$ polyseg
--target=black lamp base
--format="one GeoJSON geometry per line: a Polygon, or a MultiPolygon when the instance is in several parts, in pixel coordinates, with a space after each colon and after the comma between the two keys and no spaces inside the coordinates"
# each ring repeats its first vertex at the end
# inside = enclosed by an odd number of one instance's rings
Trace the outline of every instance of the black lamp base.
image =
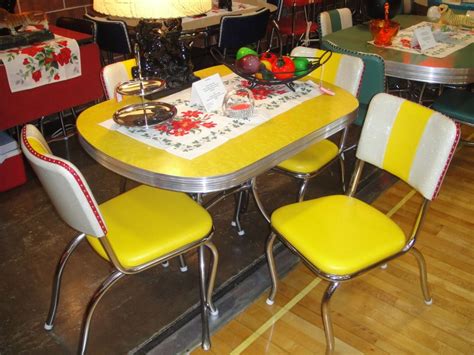
{"type": "MultiPolygon", "coordinates": [[[[146,96],[147,99],[154,99],[169,94],[169,91],[177,91],[190,86],[192,82],[199,80],[193,73],[193,67],[187,46],[184,42],[180,40],[181,28],[181,18],[161,21],[149,20],[141,20],[136,28],[137,34],[137,42],[140,48],[140,54],[139,58],[142,72],[142,77],[157,78],[165,81],[167,89],[156,94],[146,96]]],[[[133,76],[138,78],[138,67],[133,69],[133,76]]]]}

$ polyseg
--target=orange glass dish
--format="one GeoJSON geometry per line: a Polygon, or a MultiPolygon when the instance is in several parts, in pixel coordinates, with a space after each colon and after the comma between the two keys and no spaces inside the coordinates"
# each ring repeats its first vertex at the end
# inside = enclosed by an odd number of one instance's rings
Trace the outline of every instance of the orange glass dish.
{"type": "Polygon", "coordinates": [[[398,32],[400,25],[398,22],[389,20],[379,19],[374,19],[369,22],[369,28],[374,40],[374,44],[377,45],[387,46],[391,45],[391,42],[393,38],[398,32]]]}

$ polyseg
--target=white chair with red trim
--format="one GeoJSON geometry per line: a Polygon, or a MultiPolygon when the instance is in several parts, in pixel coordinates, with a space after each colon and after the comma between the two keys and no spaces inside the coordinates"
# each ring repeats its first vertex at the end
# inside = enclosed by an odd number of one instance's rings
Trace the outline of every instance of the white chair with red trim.
{"type": "Polygon", "coordinates": [[[432,301],[428,287],[425,261],[419,250],[414,247],[430,200],[436,197],[459,140],[460,130],[456,123],[444,115],[412,102],[386,94],[379,94],[371,101],[362,131],[357,151],[357,163],[348,194],[328,196],[284,206],[274,211],[271,217],[272,231],[267,242],[266,250],[272,281],[272,287],[267,303],[273,304],[277,289],[277,278],[273,253],[273,244],[277,237],[303,260],[316,275],[329,282],[321,302],[321,312],[326,338],[326,354],[334,352],[335,342],[329,308],[330,298],[342,283],[381,265],[410,251],[415,255],[419,267],[422,290],[425,303],[429,305],[432,301]],[[401,228],[389,217],[370,205],[354,197],[357,187],[365,161],[393,174],[410,185],[424,197],[410,235],[407,237],[401,228]]]}
{"type": "Polygon", "coordinates": [[[199,253],[199,264],[202,323],[202,347],[209,350],[210,344],[208,321],[208,313],[217,314],[211,298],[217,269],[218,253],[211,240],[213,225],[210,214],[186,194],[153,188],[143,185],[128,191],[102,204],[98,205],[84,178],[78,169],[67,160],[54,156],[40,132],[32,125],[26,125],[22,131],[21,143],[22,149],[63,221],[80,233],[67,246],[58,263],[54,279],[50,310],[45,325],[46,330],[52,330],[58,304],[62,275],[67,261],[80,242],[86,240],[97,254],[112,265],[113,271],[102,283],[92,296],[85,312],[78,352],[85,353],[92,316],[98,303],[107,291],[124,276],[139,273],[181,254],[197,249],[199,253]],[[204,255],[204,246],[211,250],[212,262],[210,277],[207,284],[204,255]],[[186,223],[183,223],[182,216],[186,216],[186,223]]]}
{"type": "Polygon", "coordinates": [[[136,59],[129,59],[123,61],[112,63],[107,65],[102,68],[101,76],[104,92],[106,99],[111,99],[116,97],[116,89],[118,85],[122,83],[133,79],[132,73],[132,69],[136,64],[136,59]]]}

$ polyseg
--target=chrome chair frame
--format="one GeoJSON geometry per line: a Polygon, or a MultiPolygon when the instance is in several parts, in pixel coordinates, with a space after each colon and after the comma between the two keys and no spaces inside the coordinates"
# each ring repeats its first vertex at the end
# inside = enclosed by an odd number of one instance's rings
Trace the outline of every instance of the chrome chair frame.
{"type": "MultiPolygon", "coordinates": [[[[272,283],[270,294],[266,301],[267,305],[273,305],[277,290],[277,275],[273,251],[273,247],[276,237],[294,253],[301,258],[311,271],[321,278],[330,282],[323,296],[321,306],[321,311],[326,340],[326,354],[333,354],[335,347],[335,341],[330,312],[330,301],[332,296],[339,287],[341,283],[352,279],[370,270],[384,265],[389,261],[398,257],[410,251],[415,255],[420,271],[420,281],[425,304],[432,305],[432,300],[427,281],[426,261],[420,251],[414,247],[418,234],[426,213],[429,204],[429,200],[424,198],[419,210],[417,217],[410,236],[402,250],[400,252],[371,265],[364,269],[354,273],[345,275],[336,275],[324,273],[313,265],[300,253],[281,235],[273,228],[267,240],[266,247],[266,252],[272,283]]],[[[354,196],[361,177],[364,164],[363,160],[357,160],[356,167],[350,183],[350,188],[346,195],[350,196],[354,196]]]]}
{"type": "Polygon", "coordinates": [[[311,179],[317,176],[321,173],[330,165],[337,159],[339,161],[341,178],[341,184],[343,192],[346,192],[345,175],[345,155],[346,149],[345,144],[347,133],[349,128],[345,128],[342,132],[339,143],[337,156],[324,165],[319,169],[310,173],[296,173],[282,168],[277,166],[271,169],[280,172],[288,176],[301,180],[300,183],[299,190],[298,188],[297,202],[303,202],[306,191],[308,185],[311,179]]]}
{"type": "MultiPolygon", "coordinates": [[[[155,258],[147,257],[142,263],[134,262],[128,267],[121,262],[110,241],[108,231],[100,210],[84,178],[80,172],[72,163],[53,155],[44,138],[35,126],[27,125],[22,129],[21,140],[21,146],[25,155],[30,162],[50,198],[52,203],[62,220],[72,228],[81,233],[69,243],[58,261],[54,278],[50,308],[44,326],[45,330],[52,330],[58,307],[62,277],[67,262],[78,245],[86,238],[95,238],[101,246],[100,251],[89,241],[98,254],[111,264],[115,270],[106,278],[93,294],[87,306],[82,325],[78,352],[82,354],[86,352],[89,331],[92,318],[96,306],[106,292],[119,280],[124,276],[139,273],[175,257],[195,249],[199,250],[199,266],[201,309],[202,329],[202,346],[205,350],[210,348],[210,339],[207,310],[213,315],[219,314],[212,301],[212,294],[215,282],[218,260],[218,252],[211,240],[214,230],[211,217],[207,215],[207,225],[201,234],[189,239],[188,243],[184,245],[176,244],[175,249],[164,254],[158,250],[155,258]],[[211,251],[211,266],[209,280],[206,280],[206,271],[204,251],[205,246],[211,251]],[[37,142],[32,144],[33,140],[37,142]]],[[[154,192],[159,190],[148,188],[154,192]]]]}
{"type": "MultiPolygon", "coordinates": [[[[92,296],[86,308],[82,325],[78,352],[83,355],[86,352],[91,320],[97,305],[107,291],[118,281],[124,276],[138,273],[160,264],[166,263],[171,259],[184,253],[199,248],[199,259],[200,293],[201,303],[202,325],[202,347],[206,350],[210,349],[210,333],[209,331],[207,309],[213,315],[217,315],[218,311],[212,301],[212,294],[214,287],[218,261],[218,254],[217,249],[211,241],[212,236],[214,232],[214,228],[204,239],[197,243],[190,244],[151,262],[144,264],[134,268],[127,268],[123,267],[114,252],[106,236],[100,238],[101,244],[110,258],[111,263],[115,269],[101,284],[96,290],[92,296]],[[206,280],[204,248],[207,247],[211,252],[211,270],[208,283],[206,280]]],[[[65,248],[57,264],[54,277],[51,301],[46,322],[43,327],[48,331],[53,329],[55,317],[57,312],[59,301],[62,276],[67,262],[72,254],[80,243],[85,239],[86,235],[82,232],[72,240],[65,248]]]]}

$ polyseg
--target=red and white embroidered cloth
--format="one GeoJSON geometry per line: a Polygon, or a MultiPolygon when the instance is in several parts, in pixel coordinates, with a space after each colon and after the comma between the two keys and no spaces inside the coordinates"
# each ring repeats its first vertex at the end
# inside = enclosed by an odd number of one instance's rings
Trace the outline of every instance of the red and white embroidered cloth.
{"type": "Polygon", "coordinates": [[[81,75],[81,67],[79,46],[76,40],[63,37],[57,37],[53,40],[39,43],[32,45],[0,51],[0,59],[3,63],[5,67],[10,88],[12,93],[37,87],[51,83],[65,80],[77,77],[81,75]]]}

